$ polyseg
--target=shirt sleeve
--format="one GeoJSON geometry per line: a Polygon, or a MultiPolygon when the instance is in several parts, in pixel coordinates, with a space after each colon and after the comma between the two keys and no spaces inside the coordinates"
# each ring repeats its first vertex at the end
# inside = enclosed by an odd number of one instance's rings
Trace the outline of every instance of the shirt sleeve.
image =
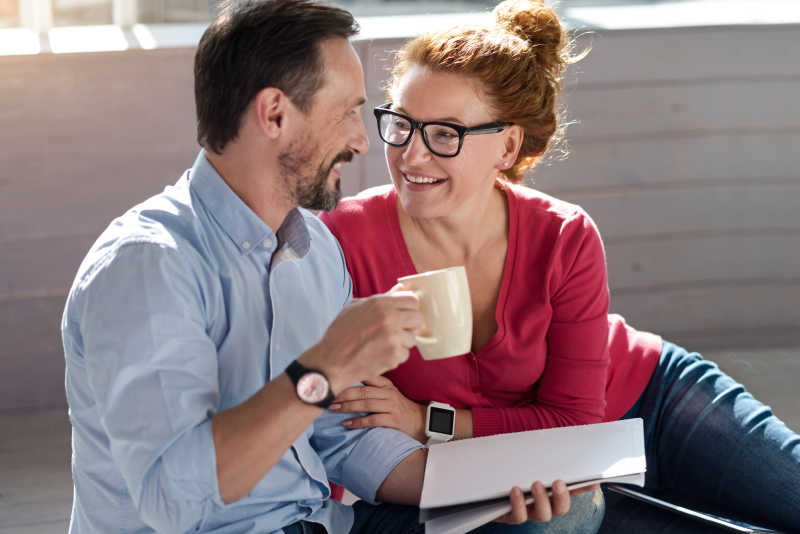
{"type": "Polygon", "coordinates": [[[385,479],[399,463],[414,451],[422,447],[419,442],[399,431],[393,429],[378,427],[368,429],[350,430],[340,424],[342,420],[354,417],[353,413],[339,414],[326,410],[315,422],[312,445],[322,459],[330,480],[345,487],[362,499],[372,504],[376,504],[375,497],[378,489],[385,479]]]}
{"type": "MultiPolygon", "coordinates": [[[[375,496],[381,484],[396,466],[413,451],[423,447],[420,443],[401,432],[391,429],[378,427],[369,429],[349,430],[340,423],[344,420],[353,417],[352,413],[336,413],[325,410],[315,421],[311,444],[322,460],[330,480],[347,488],[360,498],[375,505],[375,496]]],[[[345,290],[343,306],[352,298],[352,280],[346,266],[345,256],[339,241],[334,239],[339,252],[344,279],[343,286],[345,290]]]]}
{"type": "Polygon", "coordinates": [[[203,293],[200,284],[182,256],[173,247],[152,243],[129,243],[108,254],[81,282],[80,330],[83,340],[85,365],[96,403],[95,409],[108,438],[111,453],[143,521],[158,532],[184,532],[196,528],[212,505],[223,506],[217,484],[215,454],[211,431],[211,417],[217,410],[219,399],[218,369],[216,346],[206,333],[203,293]]]}
{"type": "Polygon", "coordinates": [[[575,216],[564,222],[549,268],[548,289],[552,314],[547,334],[547,352],[544,370],[535,387],[530,404],[512,408],[473,407],[472,411],[475,436],[479,436],[546,428],[596,423],[602,421],[605,413],[605,386],[609,363],[608,342],[608,314],[609,298],[604,250],[600,236],[592,220],[580,210],[575,216]]]}

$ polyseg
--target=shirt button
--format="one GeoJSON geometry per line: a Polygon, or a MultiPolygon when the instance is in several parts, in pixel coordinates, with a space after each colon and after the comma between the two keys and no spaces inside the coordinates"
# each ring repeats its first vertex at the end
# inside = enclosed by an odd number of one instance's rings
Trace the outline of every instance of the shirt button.
{"type": "Polygon", "coordinates": [[[248,250],[251,246],[250,242],[248,241],[243,241],[241,245],[243,249],[248,250]]]}
{"type": "Polygon", "coordinates": [[[278,350],[280,350],[280,344],[276,344],[275,347],[276,352],[278,350]]]}
{"type": "Polygon", "coordinates": [[[268,248],[271,247],[273,242],[271,238],[266,238],[263,242],[262,244],[264,248],[268,248]]]}

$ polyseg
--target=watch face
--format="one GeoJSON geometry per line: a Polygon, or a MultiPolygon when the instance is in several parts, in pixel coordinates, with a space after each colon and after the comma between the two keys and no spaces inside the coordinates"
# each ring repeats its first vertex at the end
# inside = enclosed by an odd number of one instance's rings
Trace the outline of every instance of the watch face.
{"type": "Polygon", "coordinates": [[[452,410],[443,409],[432,406],[430,410],[430,418],[428,431],[435,432],[442,434],[453,435],[454,413],[452,410]]]}
{"type": "Polygon", "coordinates": [[[329,384],[325,377],[321,374],[316,372],[309,372],[302,376],[297,383],[297,392],[300,399],[307,403],[318,403],[325,399],[329,391],[329,384]]]}

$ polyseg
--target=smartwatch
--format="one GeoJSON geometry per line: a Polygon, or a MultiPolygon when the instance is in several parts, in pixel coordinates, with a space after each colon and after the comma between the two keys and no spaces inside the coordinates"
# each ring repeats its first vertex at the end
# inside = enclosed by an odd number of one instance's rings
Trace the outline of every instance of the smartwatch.
{"type": "Polygon", "coordinates": [[[295,359],[287,368],[285,372],[293,382],[295,386],[297,396],[302,402],[323,408],[327,408],[334,400],[335,396],[331,390],[330,383],[326,375],[322,371],[305,367],[295,359]]]}
{"type": "Polygon", "coordinates": [[[456,410],[448,404],[436,402],[430,402],[427,407],[425,433],[428,438],[426,445],[430,445],[447,442],[453,438],[454,434],[456,410]]]}

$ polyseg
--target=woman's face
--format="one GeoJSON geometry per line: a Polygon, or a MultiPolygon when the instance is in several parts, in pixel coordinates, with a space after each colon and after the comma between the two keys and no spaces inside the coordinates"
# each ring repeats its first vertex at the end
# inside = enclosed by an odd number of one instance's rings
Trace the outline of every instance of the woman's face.
{"type": "MultiPolygon", "coordinates": [[[[505,163],[513,163],[514,156],[508,153],[509,130],[498,133],[478,135],[465,135],[460,153],[454,157],[435,156],[425,145],[420,130],[415,130],[410,141],[403,147],[384,145],[387,164],[395,187],[404,210],[414,218],[432,218],[471,212],[489,199],[498,170],[504,168],[505,163]]],[[[392,87],[392,109],[417,121],[443,121],[471,127],[496,121],[479,84],[472,79],[458,74],[436,72],[414,64],[392,87]]]]}

